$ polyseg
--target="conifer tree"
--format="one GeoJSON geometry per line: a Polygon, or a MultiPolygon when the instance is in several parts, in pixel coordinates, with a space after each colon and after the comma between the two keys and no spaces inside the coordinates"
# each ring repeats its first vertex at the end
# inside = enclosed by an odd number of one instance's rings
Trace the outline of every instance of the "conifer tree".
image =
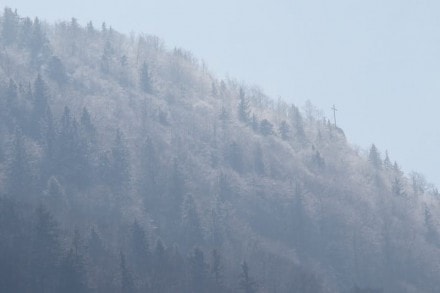
{"type": "Polygon", "coordinates": [[[146,234],[143,228],[139,224],[136,219],[131,227],[131,239],[130,243],[132,262],[134,265],[137,272],[145,275],[147,271],[150,264],[149,263],[151,260],[150,256],[149,245],[146,234]]]}
{"type": "Polygon", "coordinates": [[[279,132],[283,140],[287,140],[289,138],[290,128],[286,121],[282,121],[279,127],[279,132]]]}
{"type": "Polygon", "coordinates": [[[123,252],[120,252],[120,264],[121,284],[121,293],[134,293],[135,289],[134,282],[132,274],[128,268],[126,263],[125,256],[123,252]]]}
{"type": "Polygon", "coordinates": [[[242,122],[247,123],[250,121],[250,106],[248,98],[247,98],[243,89],[244,88],[240,88],[239,95],[239,106],[238,110],[239,118],[242,122]]]}
{"type": "Polygon", "coordinates": [[[207,292],[208,286],[208,267],[204,259],[204,255],[203,251],[196,247],[193,252],[189,260],[190,264],[191,274],[191,286],[193,292],[207,292]]]}
{"type": "Polygon", "coordinates": [[[111,173],[110,177],[113,182],[113,186],[114,190],[119,192],[128,187],[130,180],[130,169],[129,152],[126,145],[122,132],[119,130],[117,130],[116,134],[111,151],[111,173]]]}
{"type": "Polygon", "coordinates": [[[39,73],[34,83],[33,90],[33,108],[31,129],[31,133],[35,137],[40,139],[44,136],[43,131],[48,121],[48,117],[47,117],[49,105],[48,102],[48,97],[49,99],[48,93],[47,86],[40,74],[39,73]]]}
{"type": "Polygon", "coordinates": [[[370,162],[376,169],[380,169],[382,166],[382,160],[379,152],[374,144],[373,143],[370,149],[368,158],[370,162]]]}
{"type": "Polygon", "coordinates": [[[265,168],[263,152],[261,146],[258,144],[257,144],[254,151],[254,166],[255,172],[259,175],[264,175],[265,173],[265,168]]]}
{"type": "Polygon", "coordinates": [[[248,265],[246,261],[242,261],[244,262],[241,265],[241,272],[239,278],[239,287],[242,292],[249,293],[255,293],[256,291],[256,284],[254,280],[250,277],[249,273],[249,269],[248,265]]]}
{"type": "Polygon", "coordinates": [[[289,116],[291,117],[292,125],[293,125],[295,138],[301,142],[306,138],[304,127],[304,124],[302,116],[299,110],[296,106],[292,105],[290,109],[289,116]]]}
{"type": "Polygon", "coordinates": [[[168,281],[167,279],[169,270],[168,267],[167,255],[166,254],[165,247],[161,239],[157,240],[153,256],[153,269],[151,281],[152,292],[157,293],[164,292],[167,287],[168,281]]]}
{"type": "Polygon", "coordinates": [[[146,93],[152,93],[152,84],[150,75],[149,68],[146,62],[144,62],[141,68],[140,75],[140,85],[142,90],[146,93]]]}
{"type": "Polygon", "coordinates": [[[213,249],[212,252],[212,260],[211,267],[210,271],[214,281],[214,292],[222,292],[223,289],[224,291],[224,282],[223,267],[220,253],[217,249],[213,249]]]}
{"type": "Polygon", "coordinates": [[[60,253],[61,251],[59,239],[59,231],[58,224],[55,220],[52,215],[45,207],[40,205],[36,211],[36,222],[34,228],[34,235],[32,243],[32,260],[31,265],[33,270],[32,275],[32,281],[34,292],[56,292],[58,276],[58,268],[60,253]]]}
{"type": "Polygon", "coordinates": [[[263,119],[260,123],[260,131],[262,135],[267,136],[273,134],[273,124],[266,119],[263,119]]]}
{"type": "Polygon", "coordinates": [[[29,164],[29,159],[24,142],[24,138],[20,130],[17,129],[13,140],[10,158],[7,164],[7,173],[8,177],[7,186],[7,192],[11,197],[24,199],[32,196],[33,186],[33,177],[31,168],[29,164]]]}
{"type": "Polygon", "coordinates": [[[72,246],[61,262],[60,274],[59,291],[64,293],[84,293],[88,292],[87,278],[87,274],[85,262],[83,253],[84,247],[79,231],[75,229],[73,239],[72,246]]]}
{"type": "Polygon", "coordinates": [[[10,45],[14,43],[16,41],[19,27],[19,18],[16,11],[14,13],[11,8],[6,7],[3,14],[2,23],[1,38],[6,45],[10,45]]]}
{"type": "Polygon", "coordinates": [[[384,164],[385,169],[389,170],[392,169],[393,166],[389,157],[388,151],[385,151],[385,155],[384,164]]]}
{"type": "Polygon", "coordinates": [[[195,205],[194,200],[191,194],[186,194],[183,202],[182,213],[182,223],[183,227],[182,231],[183,233],[182,237],[187,248],[189,248],[196,244],[201,243],[203,239],[201,226],[199,216],[195,205]]]}

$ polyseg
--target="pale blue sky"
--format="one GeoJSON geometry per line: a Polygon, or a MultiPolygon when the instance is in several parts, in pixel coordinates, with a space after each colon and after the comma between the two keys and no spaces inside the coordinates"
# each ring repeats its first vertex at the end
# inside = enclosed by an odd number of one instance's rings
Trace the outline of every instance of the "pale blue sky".
{"type": "Polygon", "coordinates": [[[351,142],[366,149],[373,141],[383,152],[388,149],[392,159],[396,159],[403,167],[405,171],[416,170],[426,175],[428,179],[440,186],[440,154],[440,116],[438,112],[440,92],[440,1],[428,0],[271,0],[224,0],[220,1],[184,0],[138,1],[132,0],[118,1],[106,0],[89,1],[23,0],[0,0],[0,4],[17,8],[21,15],[38,16],[49,21],[65,20],[75,16],[83,25],[91,19],[98,27],[103,20],[120,32],[143,32],[158,35],[170,47],[178,46],[190,50],[198,57],[205,60],[209,67],[220,77],[228,75],[251,84],[257,84],[275,99],[279,96],[298,105],[309,99],[330,116],[330,108],[333,103],[339,108],[338,121],[351,142]]]}

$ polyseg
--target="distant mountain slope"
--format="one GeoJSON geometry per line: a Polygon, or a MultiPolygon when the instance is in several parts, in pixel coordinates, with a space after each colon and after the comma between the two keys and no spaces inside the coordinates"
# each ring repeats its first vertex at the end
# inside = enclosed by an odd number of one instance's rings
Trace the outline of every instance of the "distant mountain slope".
{"type": "Polygon", "coordinates": [[[367,152],[355,148],[349,144],[342,130],[331,123],[310,103],[301,112],[297,106],[273,100],[256,88],[216,78],[191,53],[181,49],[167,50],[161,40],[152,36],[125,36],[104,25],[99,30],[90,23],[83,28],[74,20],[53,24],[24,18],[6,7],[0,23],[0,292],[375,292],[436,292],[440,290],[439,268],[440,242],[438,227],[440,214],[437,190],[416,173],[406,175],[374,146],[367,152]]]}

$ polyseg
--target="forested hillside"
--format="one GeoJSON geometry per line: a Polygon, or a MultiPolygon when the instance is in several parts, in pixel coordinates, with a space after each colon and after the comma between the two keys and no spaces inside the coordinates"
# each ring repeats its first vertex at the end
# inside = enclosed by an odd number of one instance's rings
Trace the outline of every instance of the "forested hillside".
{"type": "Polygon", "coordinates": [[[219,79],[189,52],[178,48],[169,51],[158,37],[146,35],[122,35],[106,24],[81,26],[75,19],[54,24],[21,16],[7,7],[0,19],[0,292],[302,292],[440,292],[439,192],[418,173],[403,174],[398,165],[373,145],[365,151],[351,145],[343,132],[310,103],[302,107],[267,97],[261,90],[230,80],[219,79]]]}

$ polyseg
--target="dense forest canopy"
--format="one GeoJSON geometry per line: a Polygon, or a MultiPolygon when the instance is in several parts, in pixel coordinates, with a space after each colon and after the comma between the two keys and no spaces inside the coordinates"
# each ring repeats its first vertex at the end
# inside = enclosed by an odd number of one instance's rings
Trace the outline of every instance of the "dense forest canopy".
{"type": "Polygon", "coordinates": [[[54,24],[21,16],[10,8],[5,8],[0,23],[0,292],[382,292],[436,292],[440,290],[440,237],[438,227],[440,219],[439,193],[418,173],[404,174],[387,152],[383,153],[374,145],[367,151],[352,146],[339,128],[309,102],[302,108],[266,96],[260,89],[229,80],[218,79],[189,52],[179,48],[168,50],[159,38],[147,35],[122,35],[104,23],[97,27],[90,22],[84,28],[74,19],[54,24]]]}

